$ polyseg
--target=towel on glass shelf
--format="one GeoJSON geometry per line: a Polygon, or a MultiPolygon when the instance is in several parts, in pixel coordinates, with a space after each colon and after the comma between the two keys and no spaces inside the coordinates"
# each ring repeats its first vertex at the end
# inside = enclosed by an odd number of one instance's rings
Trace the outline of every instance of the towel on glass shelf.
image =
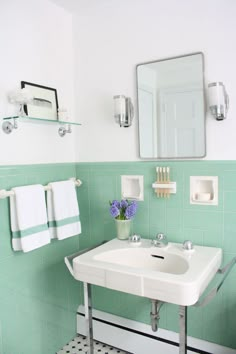
{"type": "Polygon", "coordinates": [[[55,182],[49,183],[50,188],[47,192],[47,205],[49,228],[51,238],[55,238],[59,240],[62,240],[69,237],[77,235],[81,233],[81,226],[79,214],[79,208],[76,194],[75,183],[71,179],[66,181],[55,182]]]}
{"type": "Polygon", "coordinates": [[[47,221],[47,214],[44,189],[42,185],[31,185],[12,188],[14,195],[10,197],[10,216],[11,220],[12,242],[13,251],[19,251],[28,252],[50,243],[50,236],[47,221]]]}

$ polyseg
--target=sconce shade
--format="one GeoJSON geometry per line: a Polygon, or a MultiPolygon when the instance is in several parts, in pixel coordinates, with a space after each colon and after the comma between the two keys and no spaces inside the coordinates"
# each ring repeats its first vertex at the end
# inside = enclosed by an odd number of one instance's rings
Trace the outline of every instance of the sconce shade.
{"type": "Polygon", "coordinates": [[[208,102],[210,110],[212,114],[216,119],[217,120],[222,120],[226,118],[229,104],[229,100],[228,95],[222,82],[213,82],[215,83],[210,83],[208,86],[208,102]]]}
{"type": "Polygon", "coordinates": [[[122,127],[127,127],[131,126],[133,117],[133,106],[130,98],[123,95],[117,95],[113,97],[114,101],[114,115],[116,123],[117,123],[122,127]]]}
{"type": "Polygon", "coordinates": [[[123,95],[116,95],[118,96],[114,96],[114,109],[115,121],[122,126],[123,126],[124,122],[125,122],[126,108],[126,97],[123,95]]]}

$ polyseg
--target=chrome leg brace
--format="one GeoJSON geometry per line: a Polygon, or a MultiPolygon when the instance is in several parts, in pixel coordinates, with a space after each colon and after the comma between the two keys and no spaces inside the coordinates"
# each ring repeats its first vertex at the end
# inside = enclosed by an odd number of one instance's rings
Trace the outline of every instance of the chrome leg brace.
{"type": "Polygon", "coordinates": [[[85,313],[86,331],[88,350],[87,354],[94,354],[93,340],[93,336],[92,317],[92,309],[91,290],[91,284],[85,283],[86,282],[83,283],[84,287],[84,299],[85,313]]]}
{"type": "Polygon", "coordinates": [[[179,324],[180,328],[179,333],[179,354],[187,354],[187,307],[183,306],[179,306],[179,324]]]}

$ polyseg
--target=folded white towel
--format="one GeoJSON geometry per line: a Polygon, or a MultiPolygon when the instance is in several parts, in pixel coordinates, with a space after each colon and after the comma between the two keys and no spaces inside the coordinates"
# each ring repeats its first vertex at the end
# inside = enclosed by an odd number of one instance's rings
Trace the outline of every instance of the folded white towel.
{"type": "Polygon", "coordinates": [[[60,240],[73,236],[77,235],[81,233],[81,225],[79,215],[79,209],[74,182],[70,180],[65,181],[49,183],[50,189],[47,193],[47,205],[49,226],[49,230],[52,238],[56,238],[60,240]]]}
{"type": "Polygon", "coordinates": [[[44,189],[42,185],[31,185],[12,188],[14,195],[10,197],[10,211],[11,219],[12,241],[13,250],[18,251],[28,252],[50,243],[50,236],[47,221],[47,215],[44,189]]]}

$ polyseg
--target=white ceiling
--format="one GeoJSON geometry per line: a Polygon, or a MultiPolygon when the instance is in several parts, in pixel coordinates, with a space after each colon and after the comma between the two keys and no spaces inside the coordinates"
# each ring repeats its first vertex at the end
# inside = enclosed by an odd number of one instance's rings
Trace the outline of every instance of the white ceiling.
{"type": "Polygon", "coordinates": [[[105,3],[110,1],[108,0],[49,0],[52,2],[60,6],[73,13],[79,13],[79,12],[84,10],[85,9],[94,8],[99,6],[105,3]]]}

